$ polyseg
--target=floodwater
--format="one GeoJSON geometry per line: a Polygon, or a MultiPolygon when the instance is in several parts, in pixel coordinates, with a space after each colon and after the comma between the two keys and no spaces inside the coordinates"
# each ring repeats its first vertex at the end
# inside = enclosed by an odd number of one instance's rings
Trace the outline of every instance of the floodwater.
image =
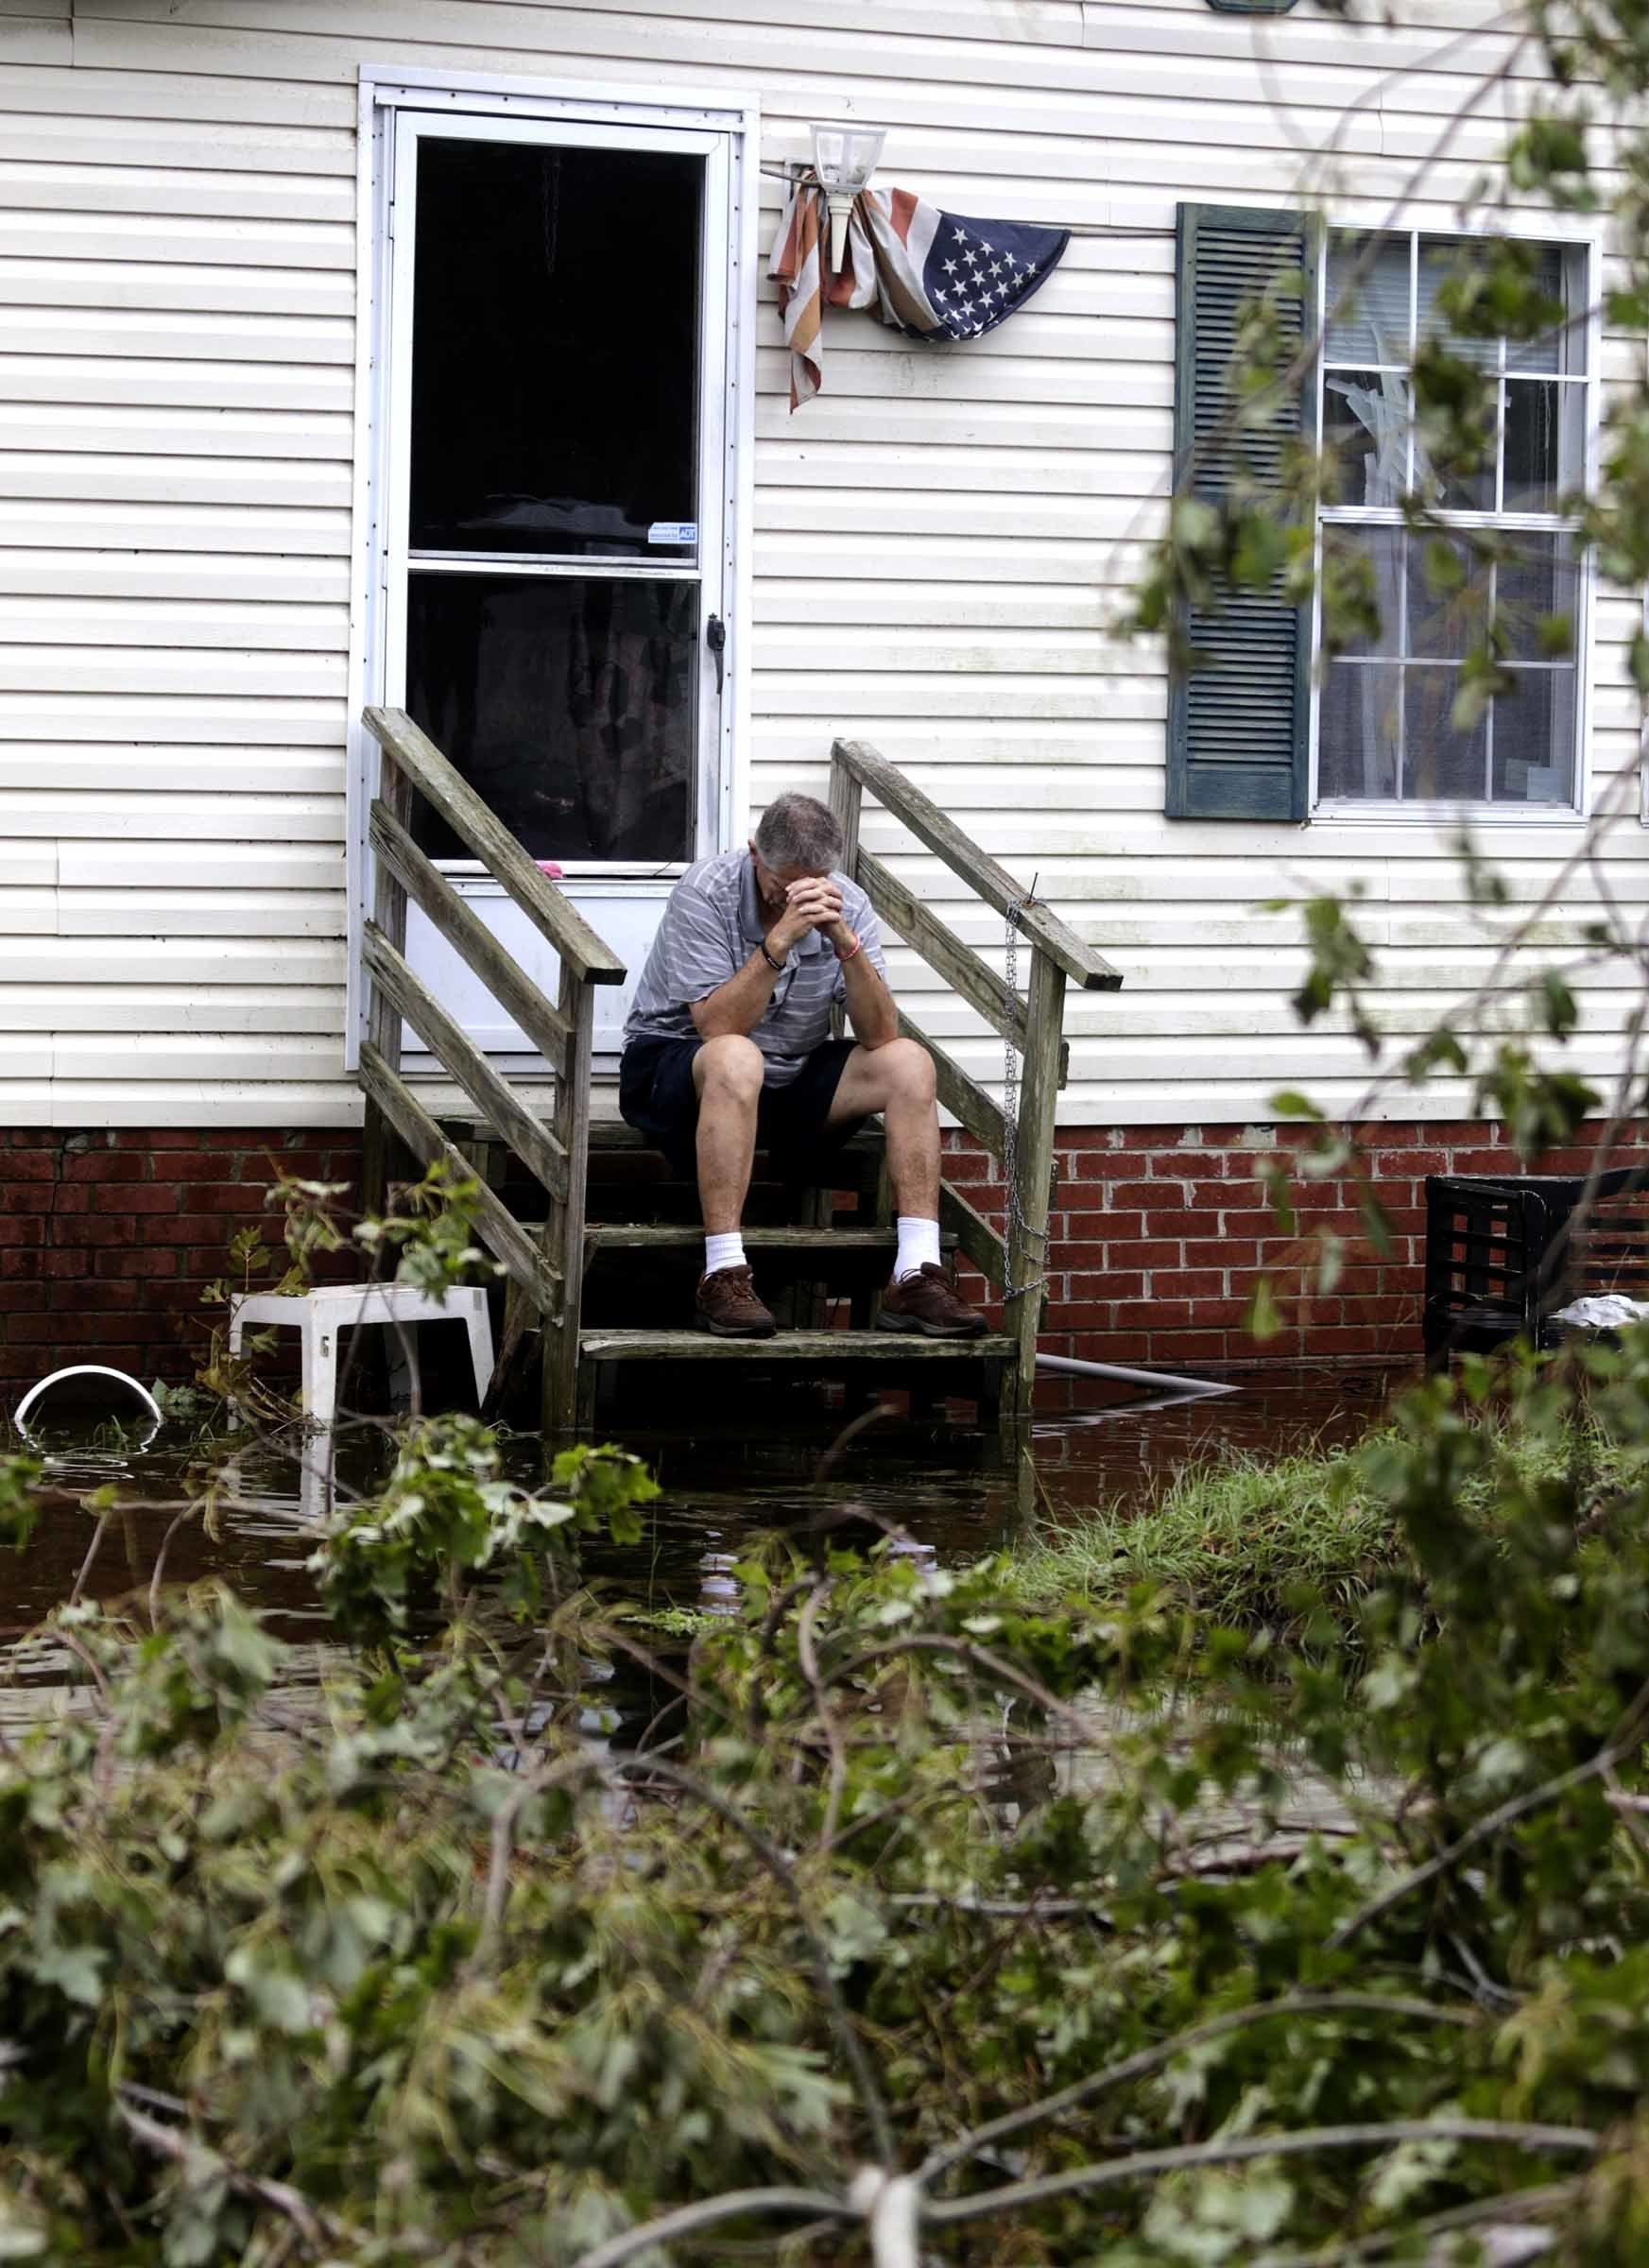
{"type": "MultiPolygon", "coordinates": [[[[756,1413],[739,1407],[713,1421],[626,1436],[662,1485],[636,1547],[584,1546],[582,1563],[591,1581],[651,1606],[712,1607],[728,1598],[731,1566],[748,1538],[764,1530],[867,1537],[876,1526],[902,1532],[924,1556],[953,1564],[1104,1505],[1142,1502],[1185,1465],[1242,1454],[1272,1454],[1353,1439],[1376,1421],[1400,1379],[1396,1373],[1303,1371],[1245,1381],[1221,1396],[1171,1399],[1093,1385],[1090,1406],[1038,1421],[1027,1448],[1010,1455],[969,1426],[887,1416],[841,1438],[841,1420],[796,1397],[756,1413]]],[[[297,1430],[223,1457],[221,1442],[204,1453],[184,1425],[162,1425],[146,1442],[64,1425],[37,1437],[46,1459],[43,1515],[26,1552],[0,1551],[0,1644],[22,1636],[71,1592],[95,1526],[80,1500],[113,1481],[120,1503],[83,1582],[83,1596],[112,1600],[148,1585],[164,1538],[167,1583],[217,1574],[266,1613],[275,1633],[293,1641],[322,1637],[324,1624],[305,1565],[325,1499],[325,1451],[297,1430]],[[213,1472],[211,1519],[176,1521],[213,1472]]],[[[383,1469],[387,1443],[380,1427],[340,1431],[335,1472],[339,1488],[364,1494],[383,1469]]],[[[543,1477],[543,1444],[524,1435],[507,1442],[507,1469],[524,1483],[543,1477]]]]}

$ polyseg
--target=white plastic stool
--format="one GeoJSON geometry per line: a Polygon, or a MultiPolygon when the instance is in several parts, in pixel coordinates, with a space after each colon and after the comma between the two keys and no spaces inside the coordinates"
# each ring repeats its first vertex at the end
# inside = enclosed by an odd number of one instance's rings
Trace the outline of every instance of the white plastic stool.
{"type": "Polygon", "coordinates": [[[485,1290],[449,1287],[443,1297],[397,1283],[319,1287],[296,1295],[257,1293],[231,1296],[228,1349],[232,1357],[239,1354],[245,1327],[266,1325],[299,1329],[302,1344],[302,1408],[309,1421],[329,1426],[335,1417],[338,1334],[364,1324],[397,1325],[434,1320],[463,1320],[468,1331],[478,1400],[486,1396],[493,1369],[493,1343],[485,1290]]]}

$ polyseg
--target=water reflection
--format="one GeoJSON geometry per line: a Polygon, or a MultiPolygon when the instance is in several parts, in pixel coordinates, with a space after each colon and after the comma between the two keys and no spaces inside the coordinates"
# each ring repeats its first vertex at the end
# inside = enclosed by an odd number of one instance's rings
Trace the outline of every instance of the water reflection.
{"type": "MultiPolygon", "coordinates": [[[[583,1562],[591,1581],[652,1610],[676,1606],[725,1617],[734,1608],[736,1562],[755,1534],[777,1528],[811,1547],[891,1538],[922,1568],[967,1559],[1101,1505],[1136,1501],[1186,1464],[1231,1454],[1280,1452],[1351,1439],[1376,1419],[1394,1381],[1386,1374],[1306,1373],[1265,1377],[1218,1399],[1141,1396],[1039,1419],[1027,1445],[1005,1458],[993,1438],[957,1426],[889,1418],[841,1438],[799,1425],[787,1404],[766,1427],[746,1408],[714,1424],[629,1436],[662,1486],[639,1545],[589,1544],[583,1562]]],[[[220,1456],[165,1426],[146,1449],[133,1437],[59,1431],[44,1438],[43,1517],[26,1552],[0,1555],[0,1637],[15,1638],[68,1596],[91,1541],[92,1520],[80,1500],[112,1482],[118,1485],[119,1517],[86,1581],[86,1595],[112,1600],[146,1584],[176,1515],[210,1486],[206,1515],[179,1526],[166,1544],[165,1580],[184,1583],[215,1572],[267,1614],[277,1636],[313,1641],[324,1625],[306,1566],[315,1529],[332,1503],[369,1492],[386,1471],[392,1446],[381,1427],[366,1425],[318,1437],[297,1427],[220,1456]]],[[[546,1476],[545,1444],[525,1435],[506,1440],[505,1467],[510,1477],[536,1486],[546,1476]]]]}

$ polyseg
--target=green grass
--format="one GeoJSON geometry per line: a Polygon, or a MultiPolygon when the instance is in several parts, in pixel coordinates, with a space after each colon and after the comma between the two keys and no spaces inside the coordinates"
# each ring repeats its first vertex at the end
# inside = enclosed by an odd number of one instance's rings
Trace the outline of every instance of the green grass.
{"type": "Polygon", "coordinates": [[[1302,1586],[1346,1612],[1400,1556],[1400,1539],[1387,1508],[1358,1490],[1350,1453],[1303,1453],[1273,1458],[1244,1455],[1182,1469],[1155,1500],[1138,1509],[1117,1504],[1054,1529],[1014,1555],[1016,1587],[1031,1598],[1114,1599],[1140,1582],[1166,1583],[1206,1614],[1231,1624],[1281,1627],[1295,1623],[1302,1586]]]}
{"type": "MultiPolygon", "coordinates": [[[[1361,1480],[1360,1453],[1382,1437],[1378,1429],[1360,1445],[1272,1457],[1239,1452],[1184,1469],[1145,1503],[1120,1503],[1054,1527],[1014,1554],[1014,1588],[1030,1600],[1111,1601],[1140,1583],[1165,1584],[1201,1612],[1234,1625],[1297,1635],[1306,1594],[1348,1622],[1359,1601],[1402,1556],[1401,1538],[1386,1503],[1361,1480]]],[[[1567,1475],[1577,1484],[1583,1510],[1631,1479],[1636,1454],[1622,1452],[1595,1424],[1582,1418],[1553,1430],[1531,1430],[1486,1417],[1501,1458],[1524,1483],[1567,1475]]],[[[1488,1517],[1496,1486],[1491,1469],[1466,1484],[1461,1505],[1488,1517]]]]}

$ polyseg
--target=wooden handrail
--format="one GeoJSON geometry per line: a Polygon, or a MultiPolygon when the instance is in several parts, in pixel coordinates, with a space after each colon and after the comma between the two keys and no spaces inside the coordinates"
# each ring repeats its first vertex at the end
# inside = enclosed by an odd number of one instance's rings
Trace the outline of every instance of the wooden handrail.
{"type": "Polygon", "coordinates": [[[374,800],[369,815],[369,841],[375,856],[386,865],[439,934],[455,951],[515,1021],[558,1075],[563,1075],[571,1031],[564,1020],[380,799],[374,800]]]}
{"type": "Polygon", "coordinates": [[[521,1284],[541,1314],[553,1314],[563,1302],[563,1273],[537,1248],[499,1198],[474,1177],[472,1168],[374,1045],[365,1041],[360,1051],[359,1076],[368,1095],[412,1150],[425,1164],[443,1163],[455,1180],[472,1188],[482,1235],[515,1280],[521,1284]]]}
{"type": "Polygon", "coordinates": [[[836,740],[832,757],[977,894],[1005,917],[1016,907],[1015,924],[1073,983],[1089,989],[1119,989],[1124,976],[1082,940],[1060,919],[1039,902],[1026,902],[1022,887],[880,753],[863,742],[836,740]]]}
{"type": "Polygon", "coordinates": [[[567,1157],[562,1143],[532,1113],[425,987],[391,941],[369,920],[363,926],[363,964],[400,1014],[409,1022],[492,1127],[552,1196],[564,1199],[568,1189],[567,1157]]]}
{"type": "MultiPolygon", "coordinates": [[[[1022,1055],[1028,1047],[1028,1027],[1023,1001],[990,968],[980,955],[935,915],[874,855],[861,849],[850,870],[877,912],[964,1001],[1022,1055]]],[[[1068,1044],[1060,1038],[1059,1085],[1065,1085],[1069,1053],[1068,1044]]]]}
{"type": "Polygon", "coordinates": [[[362,720],[389,757],[446,823],[465,842],[551,945],[578,980],[595,984],[622,984],[627,968],[540,869],[522,846],[417,724],[404,711],[368,707],[362,720]]]}

